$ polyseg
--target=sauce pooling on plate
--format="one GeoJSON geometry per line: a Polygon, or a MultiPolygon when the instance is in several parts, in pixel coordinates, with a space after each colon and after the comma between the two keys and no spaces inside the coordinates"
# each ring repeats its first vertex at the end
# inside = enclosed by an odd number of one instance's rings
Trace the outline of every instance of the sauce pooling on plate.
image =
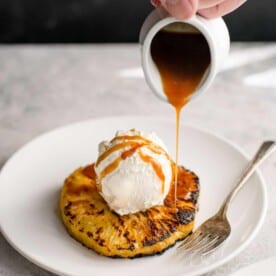
{"type": "Polygon", "coordinates": [[[177,187],[178,163],[179,141],[179,134],[180,114],[182,109],[188,102],[192,94],[196,91],[202,80],[210,64],[210,55],[209,46],[204,36],[190,25],[181,23],[174,23],[158,32],[153,39],[151,46],[151,55],[159,71],[161,78],[164,92],[170,104],[174,107],[176,116],[176,155],[175,160],[176,164],[175,169],[175,186],[175,200],[176,202],[177,187]],[[185,27],[187,32],[184,33],[181,29],[181,25],[185,27]]]}

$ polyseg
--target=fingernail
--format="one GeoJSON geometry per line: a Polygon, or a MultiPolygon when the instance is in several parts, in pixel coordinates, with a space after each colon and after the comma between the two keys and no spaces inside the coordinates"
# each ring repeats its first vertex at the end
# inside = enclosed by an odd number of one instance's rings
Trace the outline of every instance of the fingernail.
{"type": "Polygon", "coordinates": [[[246,3],[248,1],[246,0],[241,0],[240,6],[241,5],[242,5],[246,3]]]}
{"type": "Polygon", "coordinates": [[[160,6],[161,2],[160,4],[160,0],[151,0],[152,5],[156,7],[160,6]]]}

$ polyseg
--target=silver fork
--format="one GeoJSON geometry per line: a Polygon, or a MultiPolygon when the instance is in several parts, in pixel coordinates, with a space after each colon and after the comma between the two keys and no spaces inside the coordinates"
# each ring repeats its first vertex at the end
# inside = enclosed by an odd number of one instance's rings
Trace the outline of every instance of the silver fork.
{"type": "Polygon", "coordinates": [[[233,189],[228,196],[227,196],[218,212],[213,216],[200,225],[190,236],[186,238],[182,244],[178,247],[188,251],[192,250],[194,252],[198,253],[202,255],[207,255],[215,250],[227,239],[231,232],[231,227],[227,218],[227,212],[230,204],[234,198],[245,184],[249,178],[255,171],[258,167],[276,148],[276,142],[272,141],[267,141],[262,144],[252,160],[250,162],[242,173],[233,189]]]}

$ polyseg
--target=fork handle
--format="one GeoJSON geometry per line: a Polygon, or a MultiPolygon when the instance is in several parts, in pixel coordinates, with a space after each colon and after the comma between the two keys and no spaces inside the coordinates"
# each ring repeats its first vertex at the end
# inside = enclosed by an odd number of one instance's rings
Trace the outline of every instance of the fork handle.
{"type": "Polygon", "coordinates": [[[246,167],[241,175],[238,179],[237,183],[233,189],[230,193],[226,198],[223,204],[218,213],[218,215],[223,216],[221,217],[226,218],[226,215],[230,204],[235,197],[250,177],[256,170],[259,166],[276,148],[276,142],[274,141],[267,141],[262,144],[257,152],[253,158],[250,162],[246,167]]]}

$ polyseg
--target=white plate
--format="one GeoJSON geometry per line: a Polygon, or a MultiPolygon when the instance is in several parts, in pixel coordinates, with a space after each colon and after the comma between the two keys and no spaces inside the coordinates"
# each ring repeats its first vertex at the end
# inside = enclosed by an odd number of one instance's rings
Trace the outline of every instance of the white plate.
{"type": "Polygon", "coordinates": [[[275,276],[276,266],[276,257],[272,257],[274,258],[270,258],[248,266],[243,268],[232,274],[230,275],[233,276],[245,276],[260,275],[271,276],[275,276]]]}
{"type": "MultiPolygon", "coordinates": [[[[167,251],[163,255],[132,260],[124,259],[112,259],[100,256],[82,246],[68,235],[60,220],[57,205],[60,191],[64,178],[76,168],[93,162],[97,156],[97,145],[99,141],[112,137],[117,129],[127,129],[135,127],[145,131],[155,131],[166,143],[170,152],[174,154],[174,123],[161,118],[131,117],[119,117],[94,120],[78,123],[52,131],[37,138],[22,148],[6,163],[0,175],[0,222],[2,233],[13,247],[28,259],[47,270],[64,275],[119,275],[123,276],[148,275],[197,275],[207,272],[228,261],[242,251],[255,236],[263,222],[266,209],[266,195],[264,182],[260,174],[256,173],[234,201],[228,216],[232,226],[232,233],[226,244],[214,254],[205,258],[201,258],[191,255],[184,256],[182,251],[173,248],[167,251]]],[[[201,186],[200,210],[197,217],[197,225],[214,213],[230,190],[235,180],[248,160],[240,150],[228,142],[209,133],[192,127],[184,126],[181,130],[180,162],[200,176],[201,186]]]]}

